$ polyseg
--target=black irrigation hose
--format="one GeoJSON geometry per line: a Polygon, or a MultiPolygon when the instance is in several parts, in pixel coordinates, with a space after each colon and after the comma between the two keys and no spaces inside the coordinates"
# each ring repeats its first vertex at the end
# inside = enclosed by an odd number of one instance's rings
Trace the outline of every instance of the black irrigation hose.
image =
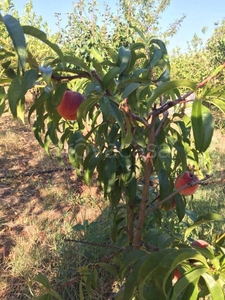
{"type": "Polygon", "coordinates": [[[39,175],[44,174],[48,174],[61,171],[70,171],[74,169],[70,167],[67,168],[59,168],[48,170],[39,171],[27,172],[21,174],[11,175],[2,175],[1,174],[0,179],[5,179],[14,178],[23,177],[39,175]]]}

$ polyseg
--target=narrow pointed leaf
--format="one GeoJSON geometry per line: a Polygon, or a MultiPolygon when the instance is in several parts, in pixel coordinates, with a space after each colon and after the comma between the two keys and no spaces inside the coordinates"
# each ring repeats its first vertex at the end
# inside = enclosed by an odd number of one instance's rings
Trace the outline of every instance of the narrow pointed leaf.
{"type": "Polygon", "coordinates": [[[52,288],[51,287],[48,279],[45,275],[41,274],[39,274],[35,276],[33,280],[38,282],[48,289],[52,288]]]}
{"type": "Polygon", "coordinates": [[[131,144],[133,140],[133,136],[131,128],[131,125],[129,120],[127,116],[124,113],[124,118],[126,125],[125,135],[122,140],[122,149],[126,148],[131,144]]]}
{"type": "Polygon", "coordinates": [[[133,299],[133,296],[135,291],[137,287],[138,277],[140,269],[142,264],[146,261],[147,255],[145,255],[136,263],[132,269],[132,270],[129,276],[127,277],[125,285],[124,296],[123,300],[128,300],[133,299]]]}
{"type": "Polygon", "coordinates": [[[114,67],[108,71],[105,75],[102,81],[103,88],[106,89],[107,89],[110,84],[115,78],[116,76],[119,72],[120,68],[118,67],[114,67]]]}
{"type": "Polygon", "coordinates": [[[183,248],[181,249],[173,249],[174,251],[163,258],[159,265],[154,273],[154,278],[157,285],[159,289],[161,289],[164,294],[166,295],[166,284],[168,279],[170,275],[177,265],[178,265],[182,262],[187,260],[192,259],[199,261],[206,266],[208,266],[205,257],[200,254],[195,250],[190,248],[183,248]]]}
{"type": "Polygon", "coordinates": [[[210,214],[203,215],[198,218],[188,229],[186,229],[184,236],[184,240],[186,240],[189,235],[191,231],[200,225],[204,223],[206,223],[210,221],[224,221],[224,217],[221,215],[214,213],[208,213],[210,214]]]}
{"type": "Polygon", "coordinates": [[[185,87],[190,89],[194,91],[196,90],[196,84],[188,80],[175,80],[173,81],[161,83],[153,92],[147,103],[148,109],[150,109],[152,105],[156,100],[157,98],[170,90],[180,87],[185,87]]]}
{"type": "Polygon", "coordinates": [[[120,278],[123,279],[124,277],[124,275],[128,267],[134,264],[146,254],[146,252],[142,250],[134,250],[130,252],[124,257],[123,262],[120,269],[120,278]]]}
{"type": "Polygon", "coordinates": [[[203,274],[207,272],[207,268],[203,267],[198,267],[188,273],[185,274],[178,280],[173,289],[173,293],[171,298],[167,300],[175,300],[179,299],[180,296],[189,285],[197,279],[203,274]]]}
{"type": "Polygon", "coordinates": [[[98,265],[104,270],[111,274],[111,275],[116,276],[118,275],[118,272],[116,268],[108,263],[100,262],[98,265]]]}
{"type": "Polygon", "coordinates": [[[53,50],[57,53],[63,63],[64,60],[64,57],[62,52],[58,45],[53,43],[48,40],[46,34],[42,31],[37,28],[36,28],[32,26],[26,25],[27,26],[22,26],[22,27],[24,34],[27,34],[32,36],[40,40],[47,45],[53,50]]]}
{"type": "Polygon", "coordinates": [[[214,300],[220,300],[224,299],[224,294],[222,289],[219,283],[210,275],[206,273],[205,273],[200,276],[204,279],[210,293],[211,299],[214,300]]]}
{"type": "Polygon", "coordinates": [[[124,90],[122,95],[122,99],[126,98],[140,86],[140,83],[132,83],[128,85],[124,90]]]}
{"type": "Polygon", "coordinates": [[[202,152],[206,151],[210,144],[212,139],[214,128],[213,116],[208,108],[202,104],[200,100],[195,100],[192,107],[192,114],[191,118],[194,137],[196,150],[202,152]]]}
{"type": "Polygon", "coordinates": [[[33,69],[33,70],[26,71],[22,77],[18,77],[14,78],[9,88],[8,93],[9,103],[10,109],[14,117],[18,116],[17,115],[17,107],[19,100],[21,100],[24,96],[26,94],[27,90],[33,87],[36,80],[37,80],[38,76],[37,71],[33,69]]]}
{"type": "Polygon", "coordinates": [[[2,19],[12,40],[16,53],[17,53],[20,65],[21,66],[23,71],[25,70],[26,58],[26,43],[24,33],[22,28],[18,20],[13,17],[14,16],[9,15],[5,15],[2,19]]]}
{"type": "Polygon", "coordinates": [[[101,96],[103,95],[99,94],[92,97],[87,97],[81,104],[78,109],[77,114],[77,120],[80,125],[82,124],[82,119],[84,118],[85,120],[86,115],[91,108],[103,97],[101,96]]]}
{"type": "Polygon", "coordinates": [[[211,99],[207,99],[206,102],[208,102],[212,104],[218,108],[225,114],[225,99],[221,99],[213,98],[211,99]]]}

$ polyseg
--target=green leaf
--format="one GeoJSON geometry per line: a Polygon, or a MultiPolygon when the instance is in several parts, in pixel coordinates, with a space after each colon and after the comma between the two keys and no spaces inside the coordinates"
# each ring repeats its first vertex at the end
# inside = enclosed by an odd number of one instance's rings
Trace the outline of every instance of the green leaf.
{"type": "Polygon", "coordinates": [[[183,144],[179,141],[177,140],[173,145],[174,147],[177,151],[177,156],[182,165],[182,170],[186,170],[187,168],[187,159],[185,151],[183,144]]]}
{"type": "Polygon", "coordinates": [[[118,275],[118,273],[117,269],[113,266],[107,263],[102,262],[101,261],[98,265],[104,270],[111,274],[111,275],[116,276],[118,275]]]}
{"type": "Polygon", "coordinates": [[[81,124],[82,126],[82,119],[86,117],[87,114],[90,110],[102,97],[101,93],[96,95],[91,95],[86,98],[85,101],[82,102],[78,109],[77,114],[77,120],[80,126],[81,124]]]}
{"type": "Polygon", "coordinates": [[[147,43],[146,37],[145,36],[141,30],[137,27],[132,25],[129,26],[134,29],[139,35],[142,39],[144,43],[147,43]]]}
{"type": "MultiPolygon", "coordinates": [[[[167,197],[167,196],[171,194],[172,191],[171,186],[169,179],[168,174],[165,169],[161,169],[158,174],[160,189],[160,199],[162,200],[167,197]]],[[[166,206],[166,203],[165,204],[166,206]]]]}
{"type": "Polygon", "coordinates": [[[79,285],[79,299],[81,300],[85,300],[83,290],[83,284],[82,280],[80,280],[79,285]]]}
{"type": "Polygon", "coordinates": [[[126,128],[124,137],[122,138],[121,143],[122,144],[121,147],[123,149],[127,148],[132,143],[133,139],[133,135],[131,125],[129,119],[124,112],[124,119],[126,124],[126,128]]]}
{"type": "Polygon", "coordinates": [[[58,45],[53,43],[48,40],[46,34],[42,31],[32,26],[26,25],[27,26],[22,26],[22,27],[24,34],[27,34],[32,36],[40,40],[44,43],[46,44],[53,50],[57,53],[63,63],[64,61],[64,57],[62,52],[58,45]]]}
{"type": "Polygon", "coordinates": [[[154,51],[152,56],[150,62],[149,68],[153,68],[156,64],[157,66],[157,62],[161,59],[163,54],[161,50],[156,47],[154,47],[154,51]]]}
{"type": "Polygon", "coordinates": [[[103,60],[103,56],[101,52],[102,51],[100,51],[96,49],[92,48],[90,49],[89,50],[90,54],[92,54],[92,55],[98,62],[102,62],[103,60]]]}
{"type": "Polygon", "coordinates": [[[39,98],[36,99],[36,100],[29,110],[28,116],[28,120],[30,124],[30,119],[32,114],[38,107],[42,106],[47,99],[51,96],[51,93],[45,90],[43,90],[43,91],[39,98]]]}
{"type": "Polygon", "coordinates": [[[50,89],[53,88],[52,85],[52,71],[53,71],[51,67],[47,67],[43,66],[45,67],[40,67],[39,69],[41,73],[43,79],[47,84],[48,87],[49,85],[50,89]]]}
{"type": "Polygon", "coordinates": [[[17,115],[17,107],[19,100],[23,99],[24,95],[26,94],[27,90],[33,87],[36,80],[37,80],[38,76],[37,71],[33,69],[33,70],[26,71],[22,77],[18,77],[14,78],[9,88],[8,92],[8,96],[10,109],[14,117],[18,116],[17,115]]]}
{"type": "Polygon", "coordinates": [[[5,15],[2,19],[12,40],[15,50],[18,56],[19,63],[23,71],[25,70],[26,58],[26,43],[24,33],[22,28],[18,20],[13,17],[14,16],[9,15],[5,15]]]}
{"type": "Polygon", "coordinates": [[[126,98],[140,86],[140,83],[132,83],[128,85],[124,90],[122,95],[122,99],[125,99],[126,98]]]}
{"type": "Polygon", "coordinates": [[[81,59],[77,57],[68,55],[63,57],[63,60],[58,58],[52,61],[51,64],[52,66],[61,62],[64,62],[69,64],[73,64],[77,67],[82,69],[84,69],[83,70],[71,68],[61,68],[57,67],[57,68],[53,70],[57,70],[61,71],[66,70],[64,71],[68,70],[68,71],[73,73],[80,74],[84,73],[84,70],[89,73],[86,74],[88,79],[89,78],[90,78],[91,71],[88,65],[81,59]]]}
{"type": "Polygon", "coordinates": [[[206,102],[210,103],[217,107],[218,108],[225,114],[225,100],[223,99],[211,98],[213,99],[209,98],[211,99],[207,99],[206,102]]]}
{"type": "Polygon", "coordinates": [[[84,162],[84,180],[87,185],[89,185],[91,181],[93,173],[95,169],[99,163],[103,158],[103,156],[96,156],[96,154],[94,150],[90,155],[91,156],[87,164],[87,156],[84,162]]]}
{"type": "Polygon", "coordinates": [[[133,267],[130,274],[129,275],[126,280],[125,285],[124,295],[123,300],[129,300],[133,299],[133,296],[135,291],[137,287],[138,279],[139,272],[142,265],[145,261],[147,257],[147,254],[140,258],[140,259],[133,267]]]}
{"type": "Polygon", "coordinates": [[[147,280],[147,278],[151,277],[152,274],[156,269],[164,257],[165,257],[169,254],[174,252],[174,249],[169,249],[163,249],[159,251],[152,253],[149,254],[147,259],[144,264],[143,263],[139,273],[139,280],[138,278],[139,284],[141,284],[147,280]]]}
{"type": "Polygon", "coordinates": [[[191,118],[194,137],[196,150],[200,151],[201,152],[205,152],[209,146],[211,142],[213,134],[214,128],[214,124],[213,117],[210,111],[206,106],[202,105],[201,101],[197,100],[196,99],[193,103],[192,110],[192,114],[191,118]]]}
{"type": "Polygon", "coordinates": [[[121,201],[122,190],[120,182],[121,181],[117,179],[115,182],[114,186],[113,187],[109,196],[110,202],[112,207],[116,207],[118,206],[120,199],[121,201]]]}
{"type": "Polygon", "coordinates": [[[210,275],[206,273],[205,273],[201,275],[201,276],[204,280],[207,286],[210,293],[211,299],[214,300],[220,300],[224,299],[224,294],[222,289],[219,283],[210,275]]]}
{"type": "Polygon", "coordinates": [[[160,49],[163,53],[163,55],[167,54],[167,50],[165,45],[164,42],[163,42],[159,39],[153,39],[149,42],[152,44],[157,44],[160,48],[160,49]]]}
{"type": "Polygon", "coordinates": [[[125,133],[123,118],[123,114],[122,111],[118,108],[118,104],[117,106],[112,100],[110,103],[110,113],[114,118],[117,122],[120,127],[121,130],[124,135],[125,133]]]}
{"type": "Polygon", "coordinates": [[[120,69],[119,74],[123,73],[128,66],[130,61],[132,52],[131,51],[130,49],[126,49],[126,48],[122,46],[119,50],[118,55],[118,61],[117,66],[118,64],[120,69]]]}
{"type": "Polygon", "coordinates": [[[180,222],[182,221],[185,215],[185,204],[183,199],[182,197],[179,193],[174,196],[176,203],[176,210],[179,221],[180,222]]]}
{"type": "Polygon", "coordinates": [[[221,215],[214,213],[208,213],[208,214],[200,216],[188,229],[186,229],[184,236],[184,240],[186,240],[191,231],[200,225],[204,223],[206,223],[210,221],[224,221],[224,217],[221,215]]]}
{"type": "Polygon", "coordinates": [[[63,300],[61,297],[56,291],[52,290],[49,292],[54,298],[52,299],[56,298],[55,299],[59,300],[63,300]]]}
{"type": "Polygon", "coordinates": [[[104,183],[104,190],[106,194],[110,193],[112,189],[115,184],[116,175],[117,165],[117,161],[115,157],[110,155],[109,156],[105,158],[102,162],[103,164],[103,168],[97,170],[102,173],[100,175],[104,183]]]}
{"type": "Polygon", "coordinates": [[[144,256],[145,256],[146,252],[142,250],[133,250],[126,254],[125,255],[123,259],[121,267],[119,272],[121,280],[123,280],[125,276],[125,273],[128,268],[129,267],[136,263],[136,262],[144,256]]]}
{"type": "Polygon", "coordinates": [[[199,291],[198,283],[199,279],[197,276],[196,280],[193,280],[187,287],[182,298],[182,300],[198,299],[199,291]]]}
{"type": "Polygon", "coordinates": [[[170,253],[162,259],[154,273],[154,278],[155,282],[159,289],[160,290],[166,295],[166,284],[169,277],[173,271],[176,267],[178,265],[184,261],[186,261],[190,259],[193,259],[201,262],[206,266],[208,266],[205,257],[200,254],[195,250],[191,248],[182,248],[180,249],[173,249],[173,252],[170,253]]]}
{"type": "Polygon", "coordinates": [[[188,80],[175,80],[173,81],[161,83],[153,92],[151,96],[148,101],[147,105],[148,109],[150,109],[152,105],[158,97],[171,90],[180,87],[185,87],[190,89],[194,91],[196,90],[196,84],[188,80]]]}
{"type": "Polygon", "coordinates": [[[103,88],[104,89],[106,90],[109,86],[111,82],[115,79],[116,75],[119,73],[120,69],[119,67],[114,67],[112,68],[107,72],[103,78],[102,82],[103,88]]]}
{"type": "MultiPolygon", "coordinates": [[[[181,299],[178,297],[180,297],[188,286],[191,286],[191,283],[196,281],[202,274],[206,273],[208,269],[202,266],[201,267],[197,267],[191,270],[190,272],[186,273],[181,277],[179,279],[173,288],[172,297],[170,294],[170,298],[167,300],[174,300],[181,299]]],[[[188,298],[191,299],[198,299],[196,298],[188,298]]]]}
{"type": "Polygon", "coordinates": [[[45,288],[50,289],[51,287],[50,283],[48,279],[45,275],[41,274],[39,274],[35,276],[33,280],[38,282],[44,286],[45,288]]]}

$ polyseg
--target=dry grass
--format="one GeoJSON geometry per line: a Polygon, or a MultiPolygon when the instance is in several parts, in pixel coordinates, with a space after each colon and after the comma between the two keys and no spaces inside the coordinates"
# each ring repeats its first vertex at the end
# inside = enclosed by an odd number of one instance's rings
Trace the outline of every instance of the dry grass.
{"type": "MultiPolygon", "coordinates": [[[[85,186],[77,177],[73,170],[67,170],[68,162],[64,159],[65,165],[60,165],[58,161],[50,159],[36,141],[30,128],[17,121],[13,122],[7,114],[0,118],[0,238],[0,258],[1,278],[0,299],[14,300],[19,299],[33,299],[28,289],[28,281],[40,272],[46,275],[56,289],[65,285],[61,292],[63,299],[76,299],[78,289],[76,284],[65,284],[77,276],[77,269],[87,262],[89,253],[86,248],[79,244],[73,243],[65,243],[63,238],[81,238],[80,233],[74,232],[73,227],[78,223],[89,225],[94,220],[101,220],[101,216],[107,205],[103,202],[100,194],[96,188],[85,186]],[[43,174],[37,174],[46,170],[52,170],[58,168],[62,171],[43,174]],[[22,176],[28,173],[29,176],[22,176]]],[[[107,255],[101,250],[88,248],[92,256],[107,255]]],[[[104,237],[104,232],[99,229],[97,221],[95,230],[104,237]]],[[[106,289],[104,279],[100,288],[108,291],[109,285],[106,289]]],[[[33,290],[39,293],[39,287],[34,286],[33,290]]]]}

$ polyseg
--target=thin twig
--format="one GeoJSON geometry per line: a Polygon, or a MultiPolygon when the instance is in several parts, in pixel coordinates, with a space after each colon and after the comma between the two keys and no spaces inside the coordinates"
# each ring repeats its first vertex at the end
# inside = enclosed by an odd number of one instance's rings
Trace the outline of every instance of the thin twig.
{"type": "Polygon", "coordinates": [[[50,77],[54,80],[60,81],[61,80],[66,80],[70,81],[75,79],[86,78],[91,78],[90,74],[86,72],[76,75],[54,75],[54,74],[50,77]]]}
{"type": "Polygon", "coordinates": [[[159,125],[156,130],[155,134],[155,138],[159,135],[162,129],[169,114],[167,110],[166,112],[163,113],[163,117],[162,120],[161,120],[159,125]]]}
{"type": "MultiPolygon", "coordinates": [[[[193,90],[184,94],[184,95],[173,101],[168,101],[163,105],[161,107],[157,108],[151,112],[150,112],[148,117],[149,117],[153,115],[159,116],[158,115],[163,113],[169,109],[169,108],[174,107],[174,106],[183,102],[186,102],[186,98],[187,98],[195,92],[193,90]]],[[[216,73],[213,75],[211,75],[209,76],[196,86],[196,89],[199,89],[205,86],[209,81],[213,79],[217,76],[220,71],[221,73],[222,68],[225,68],[225,64],[224,62],[221,66],[221,70],[220,70],[216,73]]]]}
{"type": "Polygon", "coordinates": [[[157,209],[163,204],[167,201],[172,198],[181,191],[186,188],[191,186],[198,185],[203,185],[207,184],[204,182],[209,179],[213,175],[206,175],[203,179],[196,181],[192,181],[184,185],[178,189],[162,200],[158,202],[153,206],[146,212],[146,215],[149,214],[157,209]]]}

